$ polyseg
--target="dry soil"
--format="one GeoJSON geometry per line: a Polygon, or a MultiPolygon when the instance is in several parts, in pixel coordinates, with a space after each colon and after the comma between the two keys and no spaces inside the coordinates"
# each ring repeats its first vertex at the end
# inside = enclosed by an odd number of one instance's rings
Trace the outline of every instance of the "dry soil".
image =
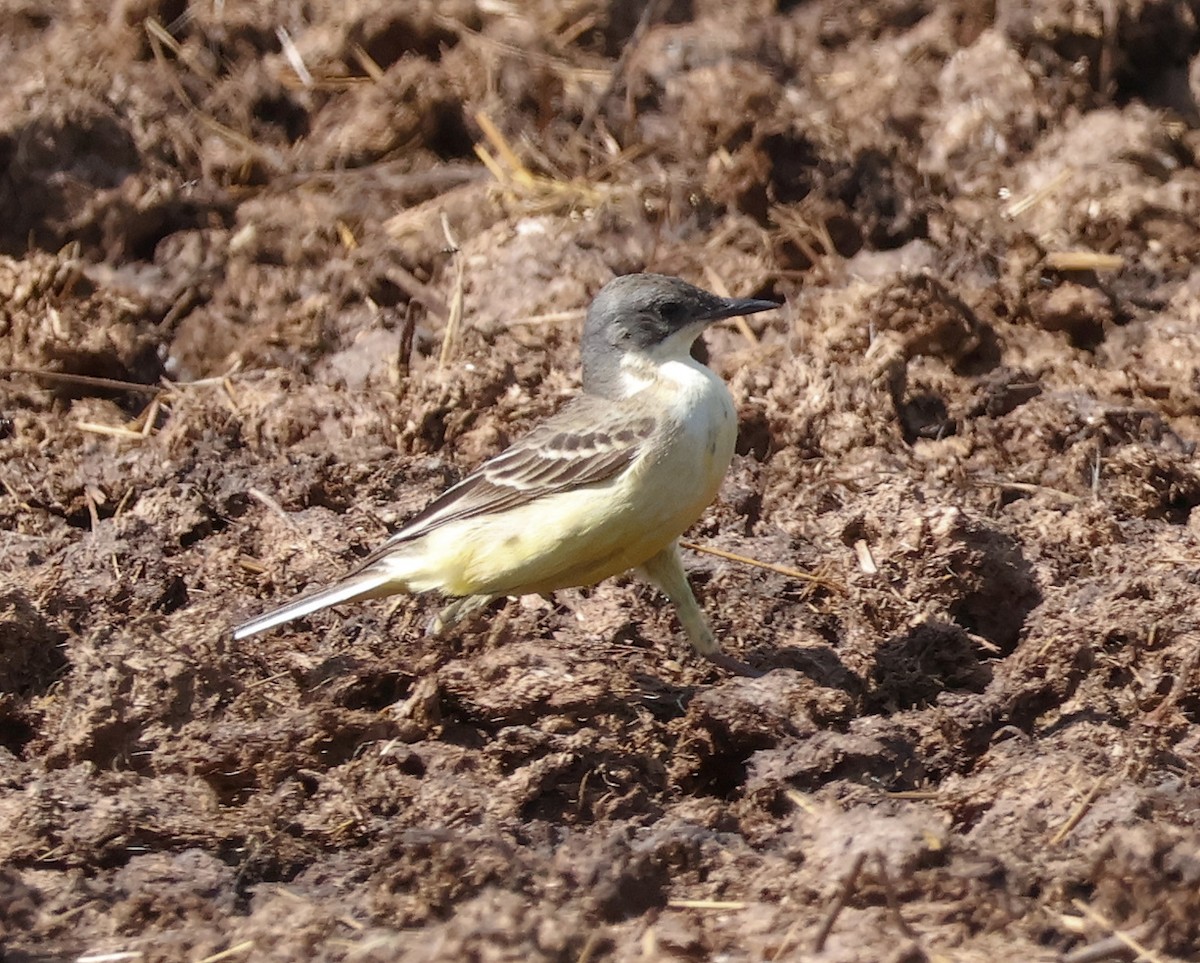
{"type": "Polygon", "coordinates": [[[658,1],[648,24],[627,0],[5,2],[0,18],[0,959],[30,961],[1022,960],[1196,959],[1200,938],[1200,5],[1194,0],[658,1]],[[441,640],[422,636],[436,600],[361,603],[235,645],[232,624],[345,571],[404,518],[576,391],[580,308],[614,273],[675,273],[711,288],[786,301],[784,310],[710,332],[708,355],[738,399],[742,435],[725,488],[688,539],[776,566],[770,570],[689,550],[694,583],[728,651],[768,672],[756,681],[731,677],[691,654],[667,605],[631,579],[504,606],[441,640]]]}

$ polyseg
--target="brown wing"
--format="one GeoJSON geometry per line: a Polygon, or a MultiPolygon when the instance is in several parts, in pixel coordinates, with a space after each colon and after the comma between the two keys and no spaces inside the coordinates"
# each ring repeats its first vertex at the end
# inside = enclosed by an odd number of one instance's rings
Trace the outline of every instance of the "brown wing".
{"type": "Polygon", "coordinates": [[[656,425],[653,417],[633,415],[614,402],[584,395],[449,489],[411,519],[363,563],[368,565],[398,543],[415,539],[448,522],[509,510],[545,496],[602,482],[624,471],[637,457],[639,446],[651,436],[656,425]]]}

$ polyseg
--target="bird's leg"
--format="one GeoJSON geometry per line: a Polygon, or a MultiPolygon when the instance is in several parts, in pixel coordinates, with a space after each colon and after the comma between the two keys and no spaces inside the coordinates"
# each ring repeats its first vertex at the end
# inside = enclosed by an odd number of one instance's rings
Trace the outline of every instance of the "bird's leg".
{"type": "Polygon", "coordinates": [[[489,595],[474,595],[456,599],[438,612],[429,622],[426,629],[426,636],[437,636],[453,628],[488,605],[496,597],[489,595]]]}
{"type": "Polygon", "coordinates": [[[716,639],[692,591],[682,564],[677,543],[673,542],[639,567],[639,571],[646,580],[663,592],[676,607],[680,621],[694,649],[711,662],[736,674],[752,677],[762,676],[762,672],[722,652],[716,639]]]}

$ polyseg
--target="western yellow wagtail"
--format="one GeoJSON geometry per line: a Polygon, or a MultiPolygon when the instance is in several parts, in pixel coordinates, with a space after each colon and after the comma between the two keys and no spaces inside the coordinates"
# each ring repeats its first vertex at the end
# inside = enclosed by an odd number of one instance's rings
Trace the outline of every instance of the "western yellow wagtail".
{"type": "Polygon", "coordinates": [[[233,637],[240,639],[331,606],[355,600],[435,590],[454,599],[432,622],[431,631],[445,630],[498,597],[548,593],[566,587],[587,586],[634,568],[673,602],[693,648],[712,661],[736,672],[756,674],[744,664],[722,652],[690,588],[676,541],[715,498],[734,453],[737,425],[734,404],[723,380],[689,354],[694,341],[712,321],[778,308],[773,301],[719,297],[671,276],[636,274],[616,278],[601,289],[588,310],[581,345],[583,392],[566,407],[452,487],[407,522],[354,572],[322,590],[238,626],[233,637]]]}

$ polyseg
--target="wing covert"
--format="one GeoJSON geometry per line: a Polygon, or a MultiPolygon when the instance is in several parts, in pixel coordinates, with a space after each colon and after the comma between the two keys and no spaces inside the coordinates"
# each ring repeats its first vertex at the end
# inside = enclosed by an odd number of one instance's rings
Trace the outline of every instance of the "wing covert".
{"type": "Polygon", "coordinates": [[[605,481],[628,468],[638,457],[642,444],[654,434],[656,420],[648,415],[633,415],[608,400],[582,396],[446,491],[410,519],[362,564],[369,564],[398,543],[415,539],[449,522],[509,510],[545,496],[605,481]]]}

